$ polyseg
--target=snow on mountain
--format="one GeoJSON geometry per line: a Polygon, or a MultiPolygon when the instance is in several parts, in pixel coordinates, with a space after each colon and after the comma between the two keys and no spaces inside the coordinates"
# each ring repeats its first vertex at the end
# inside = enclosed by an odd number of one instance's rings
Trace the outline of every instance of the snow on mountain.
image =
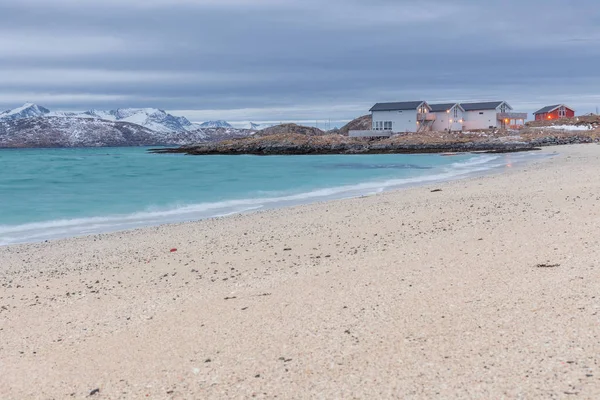
{"type": "Polygon", "coordinates": [[[90,147],[113,146],[137,146],[158,144],[156,134],[148,129],[138,125],[126,123],[76,117],[42,116],[40,117],[5,120],[0,120],[0,147],[90,147]]]}
{"type": "Polygon", "coordinates": [[[219,120],[215,121],[208,121],[198,125],[202,128],[232,128],[234,127],[227,122],[222,120],[219,120]]]}
{"type": "Polygon", "coordinates": [[[25,118],[29,118],[41,116],[50,113],[50,110],[32,103],[27,103],[22,106],[14,109],[5,111],[0,113],[0,120],[13,120],[25,118]]]}
{"type": "Polygon", "coordinates": [[[118,121],[134,123],[145,127],[157,132],[183,132],[194,128],[193,124],[184,117],[176,117],[167,113],[163,110],[151,108],[124,108],[109,111],[95,110],[90,110],[81,114],[88,117],[94,117],[111,121],[118,121]]]}
{"type": "MultiPolygon", "coordinates": [[[[77,117],[82,116],[82,115],[76,112],[70,112],[56,111],[52,111],[47,114],[44,115],[47,117],[77,117]]],[[[92,118],[91,115],[90,118],[92,118]]]]}
{"type": "Polygon", "coordinates": [[[134,123],[121,121],[111,121],[94,117],[86,118],[79,116],[52,116],[44,115],[39,117],[15,119],[0,119],[0,148],[10,148],[31,147],[35,148],[54,147],[94,147],[117,146],[159,146],[163,145],[172,146],[186,145],[245,137],[251,135],[255,131],[221,128],[203,129],[175,132],[158,132],[134,123]]]}
{"type": "Polygon", "coordinates": [[[157,132],[169,133],[170,132],[180,132],[198,129],[191,122],[184,117],[176,117],[162,110],[153,108],[126,108],[106,111],[102,110],[91,110],[83,112],[51,112],[47,109],[36,105],[32,103],[28,103],[20,107],[0,113],[0,120],[12,119],[13,120],[43,116],[54,117],[69,117],[94,118],[112,121],[120,121],[134,123],[142,126],[157,132]]]}
{"type": "Polygon", "coordinates": [[[214,121],[203,127],[192,123],[184,117],[176,117],[160,109],[148,108],[125,108],[106,111],[100,110],[91,110],[83,112],[51,112],[43,107],[29,103],[18,108],[0,113],[0,147],[69,147],[184,145],[240,138],[252,135],[256,131],[234,128],[224,121],[214,121]]]}

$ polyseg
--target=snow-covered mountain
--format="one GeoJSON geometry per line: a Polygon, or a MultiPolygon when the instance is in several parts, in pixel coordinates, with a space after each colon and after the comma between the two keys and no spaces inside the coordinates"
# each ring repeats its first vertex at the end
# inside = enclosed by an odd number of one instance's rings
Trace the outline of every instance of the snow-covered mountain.
{"type": "Polygon", "coordinates": [[[155,133],[146,128],[135,124],[94,119],[79,118],[79,117],[42,116],[38,117],[6,120],[0,120],[0,147],[90,147],[113,146],[135,146],[150,145],[156,143],[155,133]]]}
{"type": "Polygon", "coordinates": [[[22,106],[11,110],[7,110],[3,112],[0,112],[0,119],[7,120],[13,120],[25,118],[29,118],[41,116],[50,113],[50,110],[32,103],[27,103],[22,106]]]}
{"type": "Polygon", "coordinates": [[[40,116],[94,118],[112,121],[118,121],[134,123],[157,132],[180,132],[197,129],[197,127],[184,117],[177,117],[167,113],[163,110],[152,108],[125,108],[105,111],[103,110],[91,110],[83,112],[50,112],[50,110],[32,103],[28,103],[18,108],[0,113],[0,120],[31,118],[40,116]]]}
{"type": "Polygon", "coordinates": [[[196,128],[193,124],[184,117],[176,117],[167,113],[163,110],[152,108],[143,108],[139,109],[133,108],[123,108],[109,111],[95,110],[90,110],[81,114],[85,117],[93,117],[113,121],[118,121],[134,123],[158,132],[181,132],[196,128]]]}
{"type": "Polygon", "coordinates": [[[215,121],[208,121],[203,123],[199,125],[201,129],[202,128],[232,128],[234,127],[227,122],[222,120],[217,120],[215,121]]]}
{"type": "Polygon", "coordinates": [[[134,123],[93,118],[83,118],[79,116],[49,116],[45,115],[40,117],[0,120],[0,148],[9,148],[32,147],[38,148],[49,147],[91,147],[122,146],[158,146],[162,145],[175,146],[211,142],[246,137],[255,131],[219,128],[177,132],[157,132],[134,123]]]}
{"type": "Polygon", "coordinates": [[[190,122],[185,117],[175,117],[162,110],[150,108],[137,109],[133,108],[126,108],[107,111],[91,110],[84,112],[51,112],[47,109],[33,104],[27,104],[16,109],[0,113],[0,147],[67,147],[183,145],[246,137],[254,133],[254,131],[229,127],[202,128],[190,122]]]}

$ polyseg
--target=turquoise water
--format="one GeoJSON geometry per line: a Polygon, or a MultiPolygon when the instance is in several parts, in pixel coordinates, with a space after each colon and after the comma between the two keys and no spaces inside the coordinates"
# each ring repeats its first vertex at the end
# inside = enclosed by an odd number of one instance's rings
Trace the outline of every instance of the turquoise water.
{"type": "Polygon", "coordinates": [[[0,245],[119,230],[165,223],[186,221],[247,211],[376,193],[388,189],[428,182],[450,179],[505,166],[526,158],[528,154],[496,155],[462,155],[447,157],[436,155],[409,155],[257,156],[207,156],[155,155],[147,153],[145,148],[91,148],[87,149],[34,149],[0,150],[0,245]]]}

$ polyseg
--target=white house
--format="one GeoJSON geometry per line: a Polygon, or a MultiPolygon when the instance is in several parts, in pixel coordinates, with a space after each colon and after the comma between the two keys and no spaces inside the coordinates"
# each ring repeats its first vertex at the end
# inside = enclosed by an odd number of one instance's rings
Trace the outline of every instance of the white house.
{"type": "Polygon", "coordinates": [[[394,133],[415,132],[430,130],[435,119],[435,114],[431,114],[431,107],[424,101],[411,101],[407,102],[383,103],[376,103],[370,110],[372,114],[372,129],[375,131],[389,131],[394,133]]]}
{"type": "Polygon", "coordinates": [[[432,127],[434,131],[463,131],[464,113],[465,111],[459,103],[442,103],[440,104],[430,104],[431,110],[436,116],[435,120],[432,127]]]}
{"type": "Polygon", "coordinates": [[[504,101],[496,101],[492,102],[464,103],[460,104],[464,111],[464,121],[463,125],[465,130],[491,129],[496,128],[506,129],[510,128],[515,129],[523,126],[527,117],[527,113],[515,113],[510,105],[504,101]]]}

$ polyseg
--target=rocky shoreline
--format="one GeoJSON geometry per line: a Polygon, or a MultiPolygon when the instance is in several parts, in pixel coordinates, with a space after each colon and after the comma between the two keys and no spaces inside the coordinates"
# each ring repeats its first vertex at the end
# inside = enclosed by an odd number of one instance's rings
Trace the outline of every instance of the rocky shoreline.
{"type": "Polygon", "coordinates": [[[600,142],[600,121],[598,117],[580,117],[555,121],[538,121],[528,123],[526,127],[518,131],[494,130],[463,132],[426,132],[394,135],[390,138],[353,138],[348,136],[349,129],[368,129],[371,125],[371,116],[367,115],[352,121],[342,128],[327,132],[312,128],[291,124],[285,124],[263,130],[245,138],[200,143],[174,148],[151,149],[151,153],[166,154],[181,153],[191,155],[297,155],[340,154],[395,154],[472,152],[501,153],[538,150],[542,147],[549,146],[600,142]]]}
{"type": "Polygon", "coordinates": [[[287,143],[282,143],[266,145],[244,146],[239,146],[234,143],[225,144],[221,143],[207,144],[192,146],[184,146],[176,148],[150,149],[149,152],[157,154],[217,155],[309,155],[354,154],[402,154],[435,153],[473,152],[492,153],[504,153],[540,150],[540,147],[547,146],[569,144],[592,143],[593,139],[572,137],[573,138],[546,138],[533,141],[529,143],[517,142],[466,142],[444,143],[396,144],[372,142],[358,143],[344,143],[328,145],[298,145],[287,143]]]}
{"type": "Polygon", "coordinates": [[[464,142],[416,143],[405,143],[391,140],[365,140],[342,137],[331,138],[327,135],[319,137],[264,137],[258,140],[245,139],[172,148],[150,149],[150,153],[165,154],[183,153],[189,155],[316,155],[339,154],[402,154],[427,153],[474,152],[492,152],[496,153],[538,150],[539,146],[528,143],[520,142],[482,142],[478,141],[464,142]]]}
{"type": "Polygon", "coordinates": [[[386,147],[371,148],[368,146],[361,148],[354,146],[333,146],[329,148],[317,147],[288,147],[244,149],[231,149],[223,150],[211,148],[208,146],[187,146],[179,148],[150,149],[149,152],[157,154],[173,154],[200,155],[312,155],[355,154],[404,154],[437,153],[477,152],[488,153],[506,153],[539,150],[541,148],[525,144],[514,145],[508,144],[481,145],[470,143],[455,143],[457,144],[421,145],[412,145],[392,147],[384,146],[386,147]]]}

